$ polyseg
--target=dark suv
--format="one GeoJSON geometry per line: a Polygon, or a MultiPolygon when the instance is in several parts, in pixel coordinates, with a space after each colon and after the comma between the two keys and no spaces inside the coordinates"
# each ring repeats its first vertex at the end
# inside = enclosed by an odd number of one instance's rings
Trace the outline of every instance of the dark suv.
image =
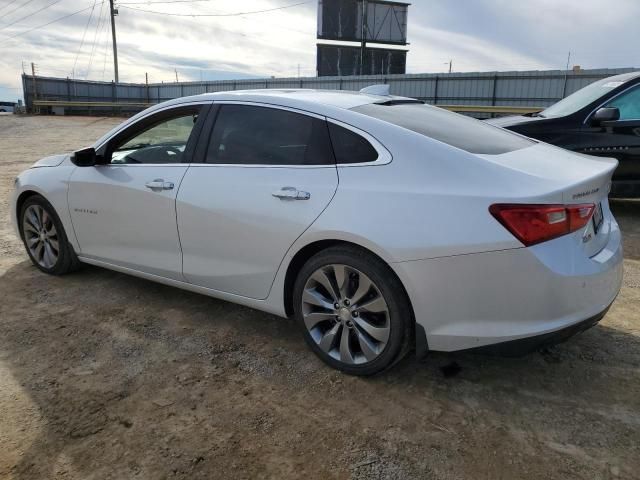
{"type": "Polygon", "coordinates": [[[490,119],[491,123],[539,140],[574,151],[591,155],[613,157],[619,161],[619,165],[614,174],[611,195],[617,197],[640,197],[640,71],[614,76],[592,83],[539,113],[490,119]]]}

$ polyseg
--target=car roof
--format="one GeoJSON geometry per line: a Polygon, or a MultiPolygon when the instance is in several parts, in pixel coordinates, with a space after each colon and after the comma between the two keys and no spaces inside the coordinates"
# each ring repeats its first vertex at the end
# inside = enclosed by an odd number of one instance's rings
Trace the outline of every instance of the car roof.
{"type": "Polygon", "coordinates": [[[238,90],[222,92],[214,92],[172,99],[155,105],[135,115],[122,124],[116,127],[97,140],[94,146],[100,145],[117,131],[125,128],[142,117],[166,108],[190,103],[216,101],[231,101],[273,105],[295,109],[323,116],[340,119],[347,111],[359,106],[376,103],[398,102],[418,102],[411,98],[388,95],[376,95],[353,91],[309,89],[257,89],[255,90],[238,90]]]}
{"type": "Polygon", "coordinates": [[[172,103],[182,103],[205,100],[218,101],[244,101],[279,105],[322,113],[328,108],[350,109],[360,106],[373,103],[382,103],[392,101],[408,101],[415,100],[405,97],[386,95],[375,95],[354,91],[307,89],[258,89],[256,90],[239,90],[223,92],[208,93],[175,99],[159,105],[168,105],[172,103]]]}
{"type": "Polygon", "coordinates": [[[636,79],[636,78],[640,78],[640,71],[633,71],[635,72],[630,72],[617,75],[605,78],[607,79],[605,80],[612,81],[618,81],[625,82],[636,79]]]}

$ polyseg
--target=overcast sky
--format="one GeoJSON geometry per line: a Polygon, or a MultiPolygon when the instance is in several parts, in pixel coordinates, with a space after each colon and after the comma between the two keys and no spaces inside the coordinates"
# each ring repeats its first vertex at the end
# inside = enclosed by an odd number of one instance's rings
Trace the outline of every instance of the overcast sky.
{"type": "MultiPolygon", "coordinates": [[[[580,65],[584,68],[640,67],[640,0],[414,0],[409,8],[407,69],[409,73],[446,71],[451,58],[454,71],[533,70],[564,68],[571,50],[571,65],[580,65]]],[[[177,14],[223,14],[253,11],[292,5],[304,0],[121,0],[117,20],[120,82],[143,82],[147,71],[150,82],[175,81],[175,68],[180,80],[244,78],[250,76],[298,76],[298,67],[302,76],[315,76],[315,59],[317,0],[277,11],[222,17],[182,17],[139,11],[144,10],[177,14]]],[[[0,0],[0,100],[21,98],[21,74],[23,66],[30,71],[30,62],[37,64],[37,74],[111,81],[113,70],[107,0],[0,0]],[[83,9],[87,10],[41,28],[32,29],[83,9]]]]}

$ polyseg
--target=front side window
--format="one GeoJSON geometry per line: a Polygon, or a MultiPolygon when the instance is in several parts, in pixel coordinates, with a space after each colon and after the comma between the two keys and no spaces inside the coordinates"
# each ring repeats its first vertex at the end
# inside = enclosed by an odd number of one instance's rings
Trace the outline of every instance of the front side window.
{"type": "Polygon", "coordinates": [[[620,115],[620,120],[640,120],[640,85],[620,95],[608,103],[605,107],[614,107],[619,109],[620,115]]]}
{"type": "Polygon", "coordinates": [[[310,116],[276,108],[226,104],[221,106],[210,140],[205,163],[218,164],[275,165],[328,165],[335,164],[326,122],[310,116]]]}
{"type": "Polygon", "coordinates": [[[625,74],[599,80],[588,85],[568,96],[544,110],[538,115],[544,118],[549,118],[560,117],[570,115],[584,108],[594,102],[598,99],[608,94],[614,89],[621,86],[627,81],[633,78],[633,74],[625,74]]]}
{"type": "Polygon", "coordinates": [[[198,110],[191,109],[167,118],[166,115],[162,115],[162,120],[153,121],[147,126],[133,135],[116,142],[111,155],[111,164],[156,164],[181,163],[189,139],[198,117],[198,110]]]}

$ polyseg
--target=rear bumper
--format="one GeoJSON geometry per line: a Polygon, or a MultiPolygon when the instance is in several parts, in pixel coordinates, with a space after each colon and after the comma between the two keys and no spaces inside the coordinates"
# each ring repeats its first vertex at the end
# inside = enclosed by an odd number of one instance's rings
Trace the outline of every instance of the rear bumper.
{"type": "MultiPolygon", "coordinates": [[[[424,331],[426,349],[438,351],[457,351],[530,339],[533,348],[549,339],[566,335],[600,319],[617,296],[622,283],[622,253],[621,234],[613,218],[608,242],[601,251],[590,258],[576,248],[575,238],[566,236],[532,247],[397,263],[394,267],[408,291],[419,327],[416,332],[424,331]]],[[[528,346],[525,341],[518,347],[525,351],[528,346]]]]}
{"type": "Polygon", "coordinates": [[[605,315],[611,306],[608,307],[596,315],[579,322],[556,331],[534,336],[465,350],[469,352],[487,353],[504,356],[520,356],[552,346],[566,341],[575,335],[580,333],[596,325],[605,315]]]}

